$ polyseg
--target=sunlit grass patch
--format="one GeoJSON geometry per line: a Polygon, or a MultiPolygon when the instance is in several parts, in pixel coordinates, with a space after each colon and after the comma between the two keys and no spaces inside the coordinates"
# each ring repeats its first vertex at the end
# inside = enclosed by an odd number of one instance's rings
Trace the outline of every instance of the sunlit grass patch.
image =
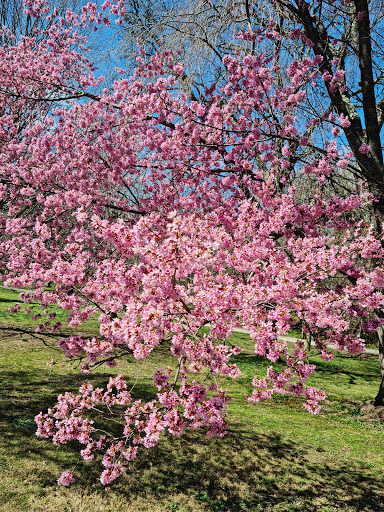
{"type": "MultiPolygon", "coordinates": [[[[57,322],[62,322],[63,324],[61,331],[67,334],[73,334],[78,332],[78,329],[69,327],[66,323],[68,312],[54,305],[45,307],[41,307],[37,302],[23,303],[20,297],[20,291],[0,286],[0,328],[14,327],[20,334],[23,331],[34,332],[38,325],[42,322],[47,319],[46,313],[55,313],[56,316],[52,323],[57,322]],[[16,313],[11,313],[6,310],[20,303],[20,311],[16,313]],[[41,315],[41,318],[35,319],[32,318],[32,314],[41,315]],[[26,312],[26,308],[31,310],[31,313],[26,312]]],[[[94,335],[98,333],[98,323],[95,318],[81,324],[81,332],[94,335]]]]}

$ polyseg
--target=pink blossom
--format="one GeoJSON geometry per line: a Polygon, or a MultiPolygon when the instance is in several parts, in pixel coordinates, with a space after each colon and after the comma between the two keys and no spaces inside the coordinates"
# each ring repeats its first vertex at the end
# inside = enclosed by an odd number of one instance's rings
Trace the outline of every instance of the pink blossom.
{"type": "Polygon", "coordinates": [[[365,154],[369,153],[370,149],[370,146],[365,143],[364,143],[359,147],[359,151],[361,154],[365,154]]]}
{"type": "Polygon", "coordinates": [[[319,413],[321,409],[317,402],[314,400],[308,400],[303,406],[310,414],[314,414],[315,415],[319,414],[319,413]]]}
{"type": "Polygon", "coordinates": [[[322,78],[324,82],[328,82],[332,79],[332,75],[327,70],[323,73],[322,78]]]}
{"type": "Polygon", "coordinates": [[[319,176],[318,178],[318,182],[321,186],[322,185],[326,182],[326,180],[325,176],[321,175],[323,176],[319,176]]]}
{"type": "Polygon", "coordinates": [[[358,21],[362,21],[364,19],[364,15],[367,13],[364,11],[359,11],[357,14],[358,21]]]}
{"type": "Polygon", "coordinates": [[[74,476],[72,472],[73,471],[66,471],[62,473],[57,482],[59,486],[68,486],[74,482],[74,476]]]}
{"type": "Polygon", "coordinates": [[[344,116],[344,115],[342,112],[338,117],[340,125],[344,128],[349,128],[347,127],[351,126],[351,123],[348,117],[349,116],[344,116]]]}
{"type": "Polygon", "coordinates": [[[337,162],[337,166],[341,168],[347,168],[349,164],[349,160],[345,159],[342,159],[337,162]]]}

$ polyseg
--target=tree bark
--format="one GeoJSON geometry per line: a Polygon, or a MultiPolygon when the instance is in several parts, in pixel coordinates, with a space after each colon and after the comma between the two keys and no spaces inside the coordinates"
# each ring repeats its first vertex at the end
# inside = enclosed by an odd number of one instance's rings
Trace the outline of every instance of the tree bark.
{"type": "Polygon", "coordinates": [[[378,337],[379,359],[379,365],[381,377],[380,387],[378,393],[375,398],[373,404],[375,406],[384,406],[384,326],[380,326],[377,331],[378,337]]]}
{"type": "Polygon", "coordinates": [[[305,333],[304,342],[304,347],[307,352],[309,352],[311,348],[312,342],[312,334],[311,332],[307,332],[305,333]]]}

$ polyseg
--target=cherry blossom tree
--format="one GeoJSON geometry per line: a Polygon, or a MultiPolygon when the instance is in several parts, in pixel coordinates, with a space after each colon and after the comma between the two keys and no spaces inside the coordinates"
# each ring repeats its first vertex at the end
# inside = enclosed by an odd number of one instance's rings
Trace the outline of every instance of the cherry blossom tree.
{"type": "MultiPolygon", "coordinates": [[[[296,113],[306,97],[309,84],[328,82],[321,69],[322,55],[291,62],[284,85],[274,79],[280,68],[267,53],[227,55],[222,59],[228,75],[225,84],[207,87],[198,99],[191,101],[177,86],[177,78],[185,73],[176,53],[165,51],[146,59],[144,48],[133,77],[116,79],[112,90],[96,96],[93,91],[102,79],[96,77],[92,65],[77,48],[86,42],[77,31],[94,23],[120,23],[126,12],[122,0],[83,7],[80,15],[68,10],[64,19],[48,11],[45,1],[25,3],[31,16],[49,16],[52,23],[43,42],[36,46],[33,37],[23,38],[15,45],[1,48],[2,139],[1,158],[1,194],[5,204],[1,220],[2,278],[7,285],[30,288],[20,295],[24,304],[36,299],[42,306],[56,305],[68,311],[67,323],[77,327],[90,318],[98,318],[99,336],[66,336],[58,344],[70,360],[79,360],[84,375],[103,364],[115,367],[121,358],[144,362],[161,345],[168,346],[175,365],[154,371],[155,396],[147,402],[135,399],[135,390],[128,388],[129,376],[111,377],[105,389],[95,388],[86,380],[77,393],[63,392],[53,408],[36,416],[39,437],[51,438],[56,445],[78,440],[84,461],[102,456],[101,484],[108,485],[127,470],[141,449],[154,447],[165,433],[180,436],[186,428],[205,428],[208,436],[224,436],[230,398],[225,389],[225,378],[237,378],[241,371],[230,359],[243,351],[229,340],[236,325],[248,328],[257,353],[272,362],[266,375],[255,375],[248,402],[256,403],[277,394],[302,397],[305,410],[317,415],[326,392],[305,384],[314,369],[300,340],[291,351],[281,338],[299,318],[315,335],[315,347],[325,361],[334,357],[327,344],[356,353],[364,351],[364,340],[351,333],[351,324],[359,317],[370,330],[379,327],[384,303],[383,249],[372,227],[358,215],[374,198],[363,181],[349,194],[329,196],[326,185],[334,173],[349,166],[355,155],[338,147],[338,139],[334,135],[310,156],[311,140],[296,113]],[[318,182],[310,201],[300,202],[297,189],[289,185],[291,174],[312,176],[318,182]],[[119,434],[100,430],[98,418],[110,415],[122,426],[119,434]],[[40,122],[29,112],[43,112],[48,100],[59,105],[40,122]],[[140,196],[132,187],[140,179],[140,196]],[[284,361],[284,369],[273,363],[284,361]]],[[[237,34],[241,40],[271,40],[279,35],[264,30],[237,34]]],[[[51,313],[37,329],[42,333],[61,329],[51,313]]],[[[64,471],[58,483],[67,486],[75,479],[71,471],[64,471]]],[[[343,87],[342,76],[331,77],[335,91],[343,87]]],[[[341,114],[336,121],[347,126],[349,119],[341,114]]]]}

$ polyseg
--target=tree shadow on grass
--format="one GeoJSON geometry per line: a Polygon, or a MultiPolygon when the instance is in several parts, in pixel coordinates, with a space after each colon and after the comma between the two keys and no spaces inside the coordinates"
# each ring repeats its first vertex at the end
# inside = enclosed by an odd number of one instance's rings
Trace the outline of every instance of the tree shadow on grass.
{"type": "MultiPolygon", "coordinates": [[[[166,503],[169,496],[179,496],[196,501],[207,511],[320,511],[331,510],[378,512],[384,511],[382,495],[382,482],[367,465],[355,459],[340,460],[326,451],[314,450],[304,442],[299,444],[274,433],[261,436],[243,427],[232,428],[224,439],[210,439],[201,431],[188,431],[180,438],[167,437],[156,448],[142,451],[131,471],[111,487],[111,492],[124,498],[128,502],[138,496],[151,496],[160,502],[166,503]]],[[[76,391],[84,379],[84,375],[47,375],[42,371],[20,372],[3,372],[3,382],[15,382],[15,389],[2,398],[7,406],[2,409],[0,419],[0,436],[21,463],[32,458],[42,465],[37,477],[41,488],[52,487],[61,471],[78,459],[79,445],[72,443],[56,451],[50,442],[38,440],[34,437],[35,426],[33,420],[35,414],[52,406],[63,387],[76,391]],[[50,467],[42,466],[48,459],[51,463],[50,467]]],[[[80,464],[76,471],[79,476],[75,489],[100,493],[100,485],[95,483],[102,468],[94,464],[80,464]]],[[[138,398],[149,399],[154,395],[154,387],[143,381],[139,382],[136,391],[138,398]]],[[[109,374],[100,373],[86,377],[95,385],[105,386],[109,378],[109,374]]]]}
{"type": "MultiPolygon", "coordinates": [[[[37,462],[39,484],[42,488],[55,487],[57,478],[63,470],[70,468],[79,462],[79,452],[82,446],[75,442],[69,442],[63,447],[56,448],[51,441],[35,437],[36,427],[34,417],[41,411],[45,412],[56,404],[58,395],[64,391],[71,391],[77,394],[79,388],[84,381],[88,380],[96,387],[106,388],[111,373],[95,373],[86,376],[80,373],[66,374],[50,374],[46,371],[33,369],[29,371],[2,371],[0,385],[0,466],[13,468],[11,459],[18,461],[18,466],[23,466],[23,460],[28,464],[32,458],[37,462]],[[11,454],[8,462],[7,453],[11,454]]],[[[83,482],[85,490],[88,482],[97,482],[102,468],[93,464],[84,464],[80,463],[80,469],[83,473],[83,482]]],[[[155,387],[143,384],[138,386],[135,394],[138,399],[149,400],[155,397],[155,387]]],[[[19,493],[17,489],[7,493],[8,500],[14,499],[19,493]]],[[[115,435],[120,435],[123,427],[120,425],[115,428],[115,435]]],[[[7,498],[3,496],[0,499],[0,505],[7,498]]]]}
{"type": "Polygon", "coordinates": [[[161,444],[150,454],[146,454],[138,469],[148,476],[148,481],[138,480],[134,486],[130,481],[130,491],[139,494],[156,491],[159,496],[169,493],[191,494],[209,510],[245,511],[250,510],[304,510],[323,511],[325,505],[332,506],[339,510],[348,510],[380,512],[384,510],[381,482],[367,472],[367,467],[357,462],[343,463],[325,453],[319,453],[307,448],[289,442],[276,434],[261,437],[245,430],[236,430],[222,440],[209,440],[201,433],[190,433],[170,447],[170,442],[161,444]]]}
{"type": "Polygon", "coordinates": [[[334,381],[335,376],[344,375],[348,378],[348,383],[350,386],[359,385],[363,382],[369,385],[379,386],[380,378],[377,361],[377,356],[372,356],[364,361],[364,366],[362,370],[361,361],[354,361],[352,357],[344,356],[339,355],[337,360],[329,361],[331,362],[316,361],[316,375],[322,375],[324,379],[334,381]],[[340,359],[344,359],[343,364],[341,364],[340,359]]]}
{"type": "Polygon", "coordinates": [[[19,303],[21,302],[19,298],[17,297],[13,298],[1,298],[1,302],[4,303],[4,302],[7,303],[19,303]]]}

